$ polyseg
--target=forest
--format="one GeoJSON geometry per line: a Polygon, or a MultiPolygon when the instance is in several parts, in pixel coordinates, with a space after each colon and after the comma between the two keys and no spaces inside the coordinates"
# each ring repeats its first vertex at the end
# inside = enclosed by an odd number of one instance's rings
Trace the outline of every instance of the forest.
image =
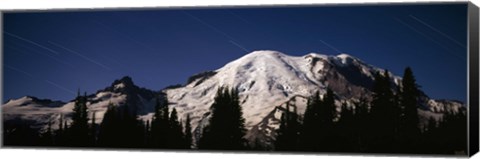
{"type": "Polygon", "coordinates": [[[185,150],[189,149],[208,150],[274,151],[293,152],[322,152],[420,154],[466,154],[467,146],[467,118],[464,111],[455,112],[445,112],[442,120],[429,119],[427,127],[419,127],[420,90],[411,68],[407,67],[404,72],[402,81],[399,88],[393,88],[389,71],[376,72],[371,100],[361,99],[352,106],[342,103],[341,111],[337,111],[335,102],[338,97],[332,90],[328,89],[322,97],[318,91],[309,97],[306,109],[302,116],[290,111],[289,107],[283,112],[273,149],[266,148],[262,143],[250,144],[244,137],[247,132],[237,89],[231,88],[223,88],[219,89],[210,110],[211,116],[207,125],[203,129],[200,136],[195,137],[190,124],[190,116],[187,114],[185,121],[180,121],[176,109],[168,107],[169,99],[158,97],[153,118],[146,121],[138,119],[133,106],[127,105],[109,105],[101,124],[95,124],[95,113],[88,110],[86,94],[77,96],[70,122],[64,117],[60,118],[58,129],[52,129],[52,122],[48,123],[48,128],[43,131],[31,128],[28,123],[12,125],[4,124],[3,131],[3,146],[57,147],[110,148],[147,149],[164,149],[185,150]]]}

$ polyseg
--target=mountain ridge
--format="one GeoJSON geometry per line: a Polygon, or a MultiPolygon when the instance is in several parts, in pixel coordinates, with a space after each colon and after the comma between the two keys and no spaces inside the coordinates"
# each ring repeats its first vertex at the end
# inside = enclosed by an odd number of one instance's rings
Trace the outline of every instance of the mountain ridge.
{"type": "MultiPolygon", "coordinates": [[[[250,53],[228,63],[216,70],[208,71],[191,76],[184,85],[168,88],[158,91],[154,91],[136,86],[131,77],[126,76],[114,81],[111,85],[92,94],[88,95],[88,105],[91,112],[96,112],[96,122],[100,124],[108,104],[135,106],[135,110],[143,120],[151,120],[157,96],[166,96],[171,103],[168,107],[177,109],[179,121],[184,120],[188,113],[191,117],[191,124],[197,140],[199,138],[202,128],[208,124],[210,106],[217,91],[221,87],[236,88],[239,92],[240,100],[246,121],[246,127],[248,131],[246,137],[251,141],[259,140],[270,141],[274,138],[281,112],[286,105],[294,105],[298,114],[304,114],[307,98],[319,90],[321,95],[325,93],[327,87],[333,90],[337,95],[337,106],[344,102],[350,105],[364,97],[371,98],[374,77],[374,73],[385,71],[348,54],[326,55],[311,53],[301,56],[292,56],[276,51],[262,50],[250,53]]],[[[53,115],[49,118],[44,116],[36,116],[27,110],[20,111],[13,104],[5,103],[2,109],[4,113],[4,120],[21,118],[42,121],[37,127],[45,127],[46,121],[57,121],[63,113],[68,118],[74,105],[71,100],[60,107],[36,111],[53,115]]],[[[441,118],[441,113],[445,111],[458,112],[465,104],[451,101],[437,101],[425,95],[421,100],[422,104],[427,108],[418,114],[428,120],[432,116],[437,119],[441,118]]],[[[392,75],[390,79],[393,83],[392,88],[398,87],[401,82],[401,77],[392,75]]]]}

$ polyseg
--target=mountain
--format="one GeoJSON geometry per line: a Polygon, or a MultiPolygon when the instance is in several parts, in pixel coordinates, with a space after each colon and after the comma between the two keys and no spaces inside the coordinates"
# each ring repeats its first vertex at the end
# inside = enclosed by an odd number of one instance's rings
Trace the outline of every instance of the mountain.
{"type": "Polygon", "coordinates": [[[45,126],[46,122],[50,120],[52,114],[55,114],[62,111],[62,107],[66,103],[59,101],[54,101],[46,99],[39,99],[35,97],[26,96],[21,98],[7,101],[2,107],[2,115],[5,122],[7,122],[3,124],[16,124],[20,122],[26,122],[30,124],[35,128],[39,128],[45,126]]]}
{"type": "MultiPolygon", "coordinates": [[[[238,90],[246,127],[248,131],[246,137],[251,143],[259,142],[264,143],[266,147],[271,146],[279,126],[280,116],[288,104],[300,115],[304,114],[308,97],[318,90],[322,96],[326,91],[327,87],[333,90],[337,96],[336,101],[339,112],[341,103],[346,103],[350,106],[361,98],[371,99],[375,72],[383,72],[384,70],[371,65],[355,57],[345,54],[333,56],[312,53],[302,56],[291,56],[275,51],[266,50],[253,52],[227,64],[223,67],[212,71],[208,71],[191,76],[185,85],[176,85],[157,92],[136,86],[129,76],[115,81],[108,87],[88,96],[88,106],[90,112],[96,111],[96,122],[100,123],[109,103],[121,106],[125,105],[133,108],[143,120],[151,119],[157,96],[166,95],[170,103],[169,107],[177,109],[179,121],[184,121],[188,113],[191,118],[191,123],[196,140],[200,137],[203,127],[207,125],[210,114],[210,107],[217,92],[220,87],[234,88],[238,90]]],[[[48,121],[57,122],[61,113],[68,118],[72,111],[75,102],[71,101],[66,103],[43,100],[35,100],[31,97],[24,97],[16,100],[10,100],[2,107],[4,115],[4,121],[13,121],[21,119],[33,121],[37,127],[44,127],[48,121]]],[[[464,104],[457,101],[431,99],[422,92],[419,115],[424,125],[432,117],[440,121],[444,112],[459,112],[465,109],[464,104]]],[[[399,76],[392,75],[390,79],[392,83],[392,90],[396,90],[402,80],[399,76]]],[[[58,124],[53,124],[54,128],[58,124]]]]}
{"type": "MultiPolygon", "coordinates": [[[[267,147],[272,145],[271,141],[275,138],[281,115],[287,104],[293,106],[298,114],[302,115],[306,109],[307,97],[311,96],[315,91],[320,91],[320,94],[324,94],[327,87],[333,90],[337,96],[336,103],[340,111],[340,102],[345,102],[350,105],[361,98],[371,99],[374,75],[378,71],[383,72],[384,70],[370,65],[355,57],[345,54],[330,56],[312,53],[302,56],[291,56],[275,51],[255,51],[227,64],[222,68],[193,76],[185,86],[164,90],[169,99],[173,103],[181,117],[191,114],[192,123],[198,138],[203,127],[207,124],[211,105],[217,90],[221,87],[235,88],[239,91],[239,95],[248,132],[246,137],[251,143],[255,142],[266,143],[267,147]]],[[[430,111],[434,110],[448,110],[456,112],[464,104],[452,101],[438,102],[423,94],[421,101],[424,109],[419,109],[425,123],[431,117],[440,119],[443,111],[430,111]],[[440,106],[444,109],[435,109],[440,106]]],[[[391,76],[392,90],[396,90],[401,82],[401,78],[397,76],[391,76]]]]}
{"type": "MultiPolygon", "coordinates": [[[[110,86],[98,91],[93,94],[87,95],[89,116],[90,119],[94,111],[97,125],[101,122],[109,104],[110,103],[117,106],[128,106],[138,114],[146,119],[150,119],[149,116],[152,116],[156,102],[155,98],[160,94],[157,92],[136,86],[130,77],[127,76],[115,81],[110,86]]],[[[46,128],[47,123],[52,121],[52,128],[58,128],[58,123],[61,116],[64,115],[68,122],[72,113],[75,102],[72,100],[66,103],[58,101],[40,100],[34,97],[30,97],[26,96],[15,100],[10,100],[2,106],[3,120],[8,123],[22,121],[27,121],[35,128],[46,128]]]]}

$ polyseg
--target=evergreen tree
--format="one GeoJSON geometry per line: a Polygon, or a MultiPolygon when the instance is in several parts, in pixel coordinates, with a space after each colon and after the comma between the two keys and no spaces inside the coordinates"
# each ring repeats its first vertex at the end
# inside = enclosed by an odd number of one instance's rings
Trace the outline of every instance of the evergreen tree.
{"type": "Polygon", "coordinates": [[[420,95],[416,81],[412,71],[410,67],[407,67],[405,70],[402,82],[401,97],[401,104],[404,110],[405,122],[406,126],[410,128],[411,129],[417,129],[418,127],[418,115],[417,110],[419,106],[418,105],[419,101],[418,103],[419,95],[420,95]]]}
{"type": "Polygon", "coordinates": [[[402,109],[400,121],[400,144],[401,147],[399,149],[403,150],[406,153],[414,153],[419,151],[420,149],[418,142],[420,139],[420,130],[418,126],[419,122],[418,114],[417,109],[419,108],[419,104],[418,100],[420,95],[416,81],[412,71],[410,67],[407,67],[404,72],[400,94],[400,104],[402,109]]]}
{"type": "Polygon", "coordinates": [[[100,127],[98,138],[98,146],[113,148],[111,147],[128,148],[138,148],[144,146],[144,129],[143,122],[137,119],[137,115],[135,111],[131,110],[128,105],[118,106],[113,106],[113,104],[109,104],[107,111],[104,116],[104,118],[100,127]]]}
{"type": "Polygon", "coordinates": [[[334,130],[335,128],[334,122],[334,118],[336,118],[337,110],[336,112],[335,100],[335,96],[334,92],[330,89],[326,89],[328,90],[324,96],[322,104],[319,111],[320,121],[319,120],[320,128],[320,142],[318,143],[321,143],[319,147],[320,151],[329,152],[336,151],[336,147],[334,145],[336,144],[336,140],[337,140],[334,136],[336,135],[334,130]]]}
{"type": "Polygon", "coordinates": [[[305,151],[312,151],[331,152],[336,150],[335,146],[336,142],[335,135],[335,130],[334,119],[336,118],[335,95],[331,89],[327,89],[327,93],[323,96],[323,100],[321,100],[318,91],[314,96],[309,99],[307,104],[307,108],[304,114],[303,126],[300,135],[300,144],[302,147],[301,149],[305,151]]]}
{"type": "Polygon", "coordinates": [[[293,145],[289,147],[290,151],[295,151],[299,150],[299,137],[301,126],[298,115],[296,112],[296,107],[295,107],[293,112],[290,112],[289,105],[287,102],[287,117],[286,115],[287,123],[287,135],[289,138],[288,144],[293,145]]]}
{"type": "Polygon", "coordinates": [[[423,148],[422,151],[424,153],[433,154],[437,154],[442,153],[442,145],[441,138],[438,125],[436,120],[432,117],[430,117],[428,123],[428,125],[425,129],[424,127],[423,133],[421,139],[422,141],[420,146],[423,148]]]}
{"type": "Polygon", "coordinates": [[[63,131],[61,135],[61,140],[60,145],[63,146],[70,146],[70,128],[67,120],[65,119],[64,118],[63,125],[63,131]]]}
{"type": "Polygon", "coordinates": [[[145,125],[144,135],[145,133],[143,141],[145,147],[151,147],[151,120],[149,120],[145,122],[146,127],[145,125]]]}
{"type": "Polygon", "coordinates": [[[444,115],[444,119],[442,123],[441,132],[442,132],[441,136],[444,144],[444,150],[442,153],[448,154],[465,153],[467,152],[467,136],[464,134],[467,134],[467,118],[465,110],[460,109],[459,112],[448,112],[444,115]]]}
{"type": "Polygon", "coordinates": [[[209,121],[209,125],[204,128],[201,138],[198,145],[199,149],[224,150],[239,150],[244,149],[246,143],[244,137],[246,131],[244,127],[245,118],[244,120],[238,96],[237,90],[228,90],[228,88],[220,88],[218,91],[213,103],[211,107],[211,117],[209,121]]]}
{"type": "Polygon", "coordinates": [[[303,123],[302,128],[300,135],[300,145],[302,150],[309,151],[314,151],[320,149],[318,148],[318,144],[320,141],[319,135],[318,135],[321,131],[320,125],[319,123],[320,119],[319,112],[321,106],[322,108],[322,102],[320,98],[319,92],[316,92],[315,94],[308,99],[307,106],[304,115],[303,123]]]}
{"type": "Polygon", "coordinates": [[[169,130],[168,142],[169,148],[178,149],[184,148],[184,135],[182,130],[182,126],[180,122],[178,120],[177,113],[175,108],[173,108],[169,119],[170,131],[169,130]]]}
{"type": "Polygon", "coordinates": [[[355,120],[354,115],[353,108],[348,108],[346,102],[342,103],[342,107],[339,121],[337,123],[334,134],[338,134],[336,136],[337,140],[337,144],[336,151],[345,152],[353,152],[354,150],[355,139],[356,141],[358,135],[358,131],[355,128],[355,120]]]}
{"type": "Polygon", "coordinates": [[[54,141],[55,140],[54,144],[58,146],[63,146],[64,144],[64,124],[63,126],[64,122],[64,117],[62,113],[59,118],[58,124],[58,128],[55,132],[55,137],[54,141]]]}
{"type": "Polygon", "coordinates": [[[371,129],[370,117],[371,117],[369,113],[369,107],[367,99],[362,97],[359,101],[355,103],[355,112],[353,117],[354,123],[352,124],[353,126],[353,131],[357,133],[354,145],[355,145],[353,152],[366,152],[367,149],[368,151],[368,144],[371,140],[371,135],[369,130],[371,129]]]}
{"type": "Polygon", "coordinates": [[[40,135],[41,139],[40,144],[42,146],[53,146],[53,142],[54,138],[53,140],[52,129],[52,123],[50,120],[47,125],[47,130],[40,135]]]}
{"type": "Polygon", "coordinates": [[[96,112],[93,112],[92,115],[92,121],[90,125],[91,126],[90,130],[91,129],[90,135],[91,141],[91,145],[96,145],[96,137],[97,133],[96,135],[97,132],[95,120],[96,120],[96,112]]]}
{"type": "Polygon", "coordinates": [[[162,117],[161,109],[160,109],[162,105],[161,104],[160,98],[158,95],[156,98],[156,104],[154,110],[154,114],[151,120],[150,127],[151,127],[150,130],[149,142],[148,147],[154,148],[159,147],[159,144],[160,140],[157,134],[160,130],[159,123],[161,121],[162,117]]]}
{"type": "Polygon", "coordinates": [[[59,122],[58,127],[59,127],[58,130],[60,132],[64,131],[63,130],[63,121],[64,117],[63,114],[61,114],[59,120],[58,124],[59,122]]]}
{"type": "Polygon", "coordinates": [[[120,131],[120,126],[119,119],[117,111],[117,106],[115,106],[111,103],[109,103],[107,110],[104,115],[104,117],[102,123],[101,122],[98,138],[98,145],[104,147],[117,147],[120,143],[120,131]]]}
{"type": "Polygon", "coordinates": [[[388,71],[384,71],[383,75],[377,72],[375,76],[375,81],[373,91],[373,100],[371,106],[371,113],[372,117],[370,123],[372,123],[370,128],[372,137],[371,143],[371,151],[378,153],[388,153],[393,151],[394,146],[395,127],[396,127],[395,123],[397,115],[395,112],[397,106],[392,89],[391,90],[390,76],[388,71]]]}
{"type": "Polygon", "coordinates": [[[81,147],[88,146],[89,142],[89,131],[88,122],[87,99],[86,92],[84,96],[82,96],[78,95],[76,99],[75,100],[75,104],[73,110],[72,123],[69,132],[70,132],[69,137],[69,144],[73,146],[79,146],[81,147]]]}
{"type": "Polygon", "coordinates": [[[275,150],[278,151],[285,151],[289,150],[290,146],[292,146],[293,145],[288,145],[288,139],[287,124],[286,113],[282,113],[281,118],[279,129],[277,131],[277,136],[275,142],[275,150]]]}
{"type": "Polygon", "coordinates": [[[189,149],[191,148],[193,142],[192,141],[193,139],[192,138],[193,136],[191,130],[192,132],[191,123],[190,125],[191,119],[190,121],[190,116],[188,113],[186,118],[185,125],[185,132],[184,130],[185,137],[184,135],[185,141],[184,148],[189,149]]]}
{"type": "Polygon", "coordinates": [[[119,122],[120,128],[120,133],[122,140],[120,145],[118,146],[122,147],[131,148],[136,148],[142,146],[143,142],[143,132],[144,128],[141,121],[137,120],[137,114],[135,110],[136,109],[130,109],[132,108],[128,105],[125,105],[119,109],[122,110],[122,114],[119,119],[120,123],[119,122]]]}
{"type": "Polygon", "coordinates": [[[29,126],[30,124],[26,122],[12,124],[7,122],[4,122],[2,126],[3,130],[2,134],[3,140],[2,140],[4,145],[15,146],[37,146],[41,145],[41,139],[39,134],[37,130],[34,129],[29,126]]]}
{"type": "Polygon", "coordinates": [[[165,95],[162,97],[157,97],[157,104],[156,104],[154,117],[151,126],[151,137],[153,142],[152,145],[155,148],[168,148],[168,138],[170,131],[170,125],[168,113],[168,100],[165,95]]]}
{"type": "Polygon", "coordinates": [[[287,102],[287,106],[285,112],[283,112],[281,118],[280,127],[277,131],[277,137],[275,143],[275,150],[280,151],[293,151],[300,150],[299,147],[299,131],[300,125],[298,121],[298,116],[295,112],[290,112],[290,107],[288,103],[287,102]]]}

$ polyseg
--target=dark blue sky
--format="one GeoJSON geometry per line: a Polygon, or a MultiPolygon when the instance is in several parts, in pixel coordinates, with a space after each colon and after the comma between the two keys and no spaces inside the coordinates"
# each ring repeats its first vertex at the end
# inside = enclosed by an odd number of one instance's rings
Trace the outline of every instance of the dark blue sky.
{"type": "Polygon", "coordinates": [[[125,75],[131,76],[136,84],[142,87],[159,90],[171,84],[185,83],[189,76],[207,70],[218,69],[227,63],[244,55],[251,51],[268,49],[280,51],[290,55],[300,56],[312,52],[335,55],[341,52],[355,56],[373,65],[390,70],[395,74],[402,76],[405,66],[411,66],[422,89],[431,97],[466,101],[466,74],[467,4],[443,4],[437,5],[350,6],[296,7],[255,8],[175,9],[93,11],[67,11],[16,13],[12,12],[4,14],[3,49],[3,96],[4,100],[28,95],[65,101],[74,98],[78,88],[91,93],[103,88],[125,75]]]}

